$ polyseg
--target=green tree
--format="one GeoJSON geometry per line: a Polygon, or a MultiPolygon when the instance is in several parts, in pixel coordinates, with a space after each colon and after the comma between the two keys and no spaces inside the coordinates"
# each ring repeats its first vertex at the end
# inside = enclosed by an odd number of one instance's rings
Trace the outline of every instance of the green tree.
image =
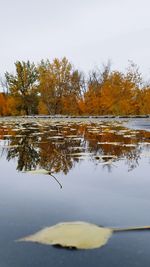
{"type": "Polygon", "coordinates": [[[19,110],[20,114],[27,114],[25,115],[33,114],[37,112],[38,101],[37,86],[38,73],[34,63],[30,63],[29,61],[26,62],[22,61],[22,62],[18,61],[16,63],[15,61],[16,74],[14,75],[10,73],[6,72],[5,76],[10,94],[15,97],[17,105],[17,109],[19,110]]]}

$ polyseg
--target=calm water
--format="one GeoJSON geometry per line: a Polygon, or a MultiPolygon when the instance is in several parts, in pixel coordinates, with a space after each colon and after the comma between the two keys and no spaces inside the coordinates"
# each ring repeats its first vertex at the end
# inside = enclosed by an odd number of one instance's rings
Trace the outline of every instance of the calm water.
{"type": "Polygon", "coordinates": [[[0,119],[0,126],[0,201],[0,267],[38,267],[63,266],[67,267],[116,266],[127,267],[139,266],[150,267],[150,231],[122,232],[114,234],[106,246],[100,249],[88,250],[73,250],[59,249],[55,247],[30,243],[19,243],[14,240],[32,234],[47,226],[66,221],[85,221],[108,227],[117,227],[150,225],[150,134],[148,130],[150,123],[147,119],[145,130],[141,130],[142,119],[134,121],[135,129],[127,128],[127,125],[133,125],[133,121],[128,123],[123,121],[77,120],[52,120],[0,119]],[[28,171],[42,169],[52,172],[62,186],[62,190],[56,180],[51,175],[33,174],[28,171]]]}

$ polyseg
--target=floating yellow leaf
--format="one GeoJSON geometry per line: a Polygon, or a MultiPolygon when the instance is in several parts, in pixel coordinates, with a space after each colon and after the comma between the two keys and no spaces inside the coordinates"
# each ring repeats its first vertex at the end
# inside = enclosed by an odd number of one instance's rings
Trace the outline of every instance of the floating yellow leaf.
{"type": "Polygon", "coordinates": [[[73,248],[84,249],[91,249],[98,248],[105,245],[110,237],[113,231],[112,229],[100,227],[96,225],[84,222],[68,222],[66,223],[60,223],[50,227],[45,228],[42,230],[34,234],[21,239],[18,241],[24,241],[37,242],[42,244],[51,245],[59,245],[63,247],[73,248]]]}
{"type": "Polygon", "coordinates": [[[35,169],[37,170],[26,171],[27,173],[32,174],[50,174],[50,171],[43,169],[35,169]]]}

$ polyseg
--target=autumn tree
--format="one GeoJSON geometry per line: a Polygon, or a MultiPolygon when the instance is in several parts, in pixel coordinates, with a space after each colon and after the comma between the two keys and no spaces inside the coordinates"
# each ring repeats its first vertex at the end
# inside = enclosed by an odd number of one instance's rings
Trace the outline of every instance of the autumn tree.
{"type": "Polygon", "coordinates": [[[139,114],[143,114],[142,115],[146,114],[150,114],[150,85],[148,84],[144,86],[140,91],[138,95],[138,99],[139,107],[138,105],[139,110],[139,114]]]}
{"type": "Polygon", "coordinates": [[[100,68],[94,68],[89,74],[85,81],[85,76],[79,70],[75,69],[71,63],[65,58],[60,59],[56,58],[51,62],[48,60],[43,60],[36,67],[34,63],[20,61],[15,62],[15,74],[6,72],[3,78],[0,77],[0,115],[3,116],[7,115],[42,114],[59,114],[80,115],[84,114],[93,115],[103,115],[107,114],[118,115],[149,114],[150,112],[149,104],[150,100],[150,84],[144,84],[141,74],[137,65],[132,62],[130,62],[126,72],[112,71],[110,62],[104,65],[100,68]]]}
{"type": "Polygon", "coordinates": [[[106,83],[109,78],[110,74],[111,65],[109,61],[107,64],[103,64],[102,66],[102,70],[97,67],[90,72],[89,75],[87,82],[87,90],[84,95],[85,103],[85,113],[90,114],[94,114],[94,115],[98,114],[101,115],[102,113],[102,102],[101,104],[102,98],[102,88],[106,83]]]}
{"type": "Polygon", "coordinates": [[[81,93],[81,87],[82,83],[81,79],[82,75],[79,71],[74,69],[70,62],[65,58],[61,59],[63,60],[55,59],[54,58],[53,62],[48,61],[42,61],[38,68],[39,74],[39,90],[42,100],[46,107],[49,114],[60,114],[72,112],[72,113],[76,113],[78,108],[78,99],[81,93]]]}
{"type": "Polygon", "coordinates": [[[103,115],[105,114],[122,115],[139,114],[139,104],[138,97],[140,90],[140,85],[142,84],[142,80],[141,75],[136,65],[131,62],[125,74],[121,72],[117,71],[110,71],[107,65],[103,72],[92,72],[92,76],[90,76],[88,85],[88,89],[85,95],[85,102],[88,115],[89,114],[96,114],[103,115]]]}
{"type": "Polygon", "coordinates": [[[8,115],[8,106],[7,99],[7,95],[3,93],[0,93],[0,116],[4,116],[8,115]]]}
{"type": "Polygon", "coordinates": [[[16,75],[6,72],[5,75],[9,91],[10,94],[15,97],[16,101],[17,109],[18,110],[20,114],[27,114],[25,115],[33,114],[37,112],[38,99],[37,92],[37,83],[38,73],[34,63],[30,63],[28,60],[27,62],[21,61],[23,62],[17,61],[15,64],[16,71],[16,75]]]}

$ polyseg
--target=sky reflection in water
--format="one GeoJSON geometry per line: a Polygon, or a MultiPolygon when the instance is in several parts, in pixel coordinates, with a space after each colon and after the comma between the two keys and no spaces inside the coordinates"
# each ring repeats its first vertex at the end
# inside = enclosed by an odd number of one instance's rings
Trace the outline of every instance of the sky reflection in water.
{"type": "Polygon", "coordinates": [[[97,224],[107,226],[150,225],[149,209],[150,197],[149,164],[150,160],[150,132],[125,128],[120,121],[100,121],[96,122],[72,121],[24,120],[8,120],[0,122],[0,149],[1,157],[0,166],[1,170],[0,185],[0,212],[1,216],[0,225],[0,244],[1,248],[0,257],[0,266],[22,267],[35,266],[70,266],[70,262],[74,266],[116,266],[149,266],[149,262],[150,232],[136,233],[122,233],[114,235],[106,247],[100,250],[73,252],[35,244],[24,244],[13,242],[18,238],[34,233],[44,227],[63,221],[78,220],[87,221],[97,224]],[[54,174],[62,185],[62,191],[50,175],[34,175],[27,172],[36,169],[45,169],[54,174]]]}

